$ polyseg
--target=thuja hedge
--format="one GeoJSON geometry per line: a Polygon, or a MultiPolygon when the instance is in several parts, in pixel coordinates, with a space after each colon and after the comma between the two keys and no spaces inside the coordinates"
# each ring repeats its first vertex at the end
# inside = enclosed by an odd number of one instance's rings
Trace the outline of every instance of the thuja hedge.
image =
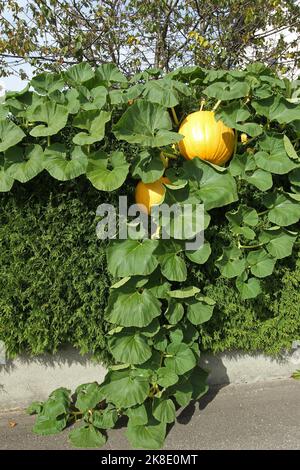
{"type": "MultiPolygon", "coordinates": [[[[105,251],[106,243],[97,239],[95,209],[97,205],[105,201],[117,202],[115,193],[109,196],[96,190],[83,177],[71,182],[58,182],[44,173],[24,185],[16,184],[12,192],[0,194],[0,336],[4,340],[9,356],[25,353],[35,355],[45,352],[54,352],[60,347],[71,344],[83,353],[92,353],[100,361],[106,364],[112,362],[108,351],[106,337],[108,325],[104,318],[111,280],[106,264],[105,251]]],[[[291,347],[292,341],[300,338],[299,306],[300,302],[300,265],[299,252],[295,248],[293,256],[279,263],[271,279],[265,279],[265,294],[256,299],[242,300],[234,288],[233,282],[219,277],[215,269],[197,269],[190,262],[187,283],[202,286],[206,294],[216,300],[217,306],[211,319],[200,327],[201,350],[216,352],[227,350],[263,351],[269,354],[277,354],[291,347]]]]}
{"type": "MultiPolygon", "coordinates": [[[[80,289],[76,275],[71,279],[78,298],[73,307],[78,313],[83,300],[90,304],[88,312],[95,314],[94,303],[98,298],[99,321],[103,312],[107,326],[102,321],[100,338],[105,335],[109,352],[114,360],[103,383],[80,384],[73,395],[65,387],[54,391],[44,403],[33,403],[28,412],[38,414],[33,431],[40,434],[54,434],[80,419],[82,425],[73,429],[68,437],[78,447],[99,447],[106,442],[106,430],[114,426],[122,415],[128,418],[126,434],[133,448],[162,448],[169,424],[175,421],[177,410],[202,397],[207,391],[207,372],[199,367],[199,359],[205,343],[204,328],[212,334],[210,345],[215,342],[215,328],[226,309],[245,303],[265,325],[267,320],[266,306],[287,301],[285,288],[297,275],[300,210],[300,117],[299,82],[280,78],[262,64],[248,65],[244,71],[207,70],[197,67],[183,67],[165,76],[157,69],[144,72],[128,79],[114,65],[106,64],[93,68],[87,64],[78,64],[59,74],[42,74],[32,79],[29,87],[19,93],[8,93],[0,109],[0,191],[8,193],[18,186],[16,182],[27,183],[46,172],[55,180],[68,181],[76,187],[79,176],[102,193],[107,202],[115,192],[128,195],[131,202],[137,181],[146,195],[149,183],[157,183],[167,205],[190,205],[194,218],[199,202],[204,206],[205,245],[190,252],[185,243],[196,236],[197,230],[186,213],[172,212],[171,220],[162,215],[156,218],[157,230],[169,235],[169,239],[154,236],[152,232],[109,242],[109,246],[91,250],[97,275],[110,284],[108,299],[106,290],[91,295],[90,282],[99,289],[93,278],[93,271],[84,259],[80,267],[80,289]],[[204,134],[205,148],[192,144],[191,154],[185,150],[181,139],[193,141],[200,132],[204,134]],[[184,117],[193,111],[198,111],[208,132],[199,129],[199,119],[190,119],[194,127],[184,127],[184,117]],[[215,142],[221,147],[220,160],[210,154],[215,142]],[[184,233],[174,230],[175,222],[184,218],[184,233]],[[204,325],[212,318],[211,329],[204,325]],[[225,137],[219,133],[226,125],[225,137]],[[203,161],[204,156],[211,157],[211,162],[203,161]],[[218,125],[214,119],[224,121],[218,125]]],[[[63,213],[64,228],[56,237],[58,243],[62,238],[73,239],[73,247],[64,249],[64,256],[51,273],[56,299],[66,307],[74,295],[68,289],[74,259],[82,257],[78,244],[85,244],[83,229],[73,234],[63,213]],[[69,268],[63,274],[58,268],[63,259],[69,268]]],[[[29,243],[18,256],[23,257],[35,249],[43,257],[54,248],[52,232],[48,244],[29,243]]],[[[25,290],[43,290],[36,270],[36,283],[23,276],[21,284],[25,290]]],[[[284,315],[281,311],[272,327],[279,332],[284,315]]],[[[47,312],[47,298],[34,311],[38,317],[40,308],[47,312]]],[[[90,215],[86,221],[81,220],[82,227],[93,224],[90,215]]],[[[291,294],[287,300],[299,306],[297,298],[291,294]]],[[[84,328],[72,316],[73,328],[84,328]]],[[[80,202],[85,191],[81,189],[79,196],[80,202]]],[[[20,296],[25,307],[27,299],[20,296]]],[[[29,254],[27,265],[33,261],[29,254]]]]}

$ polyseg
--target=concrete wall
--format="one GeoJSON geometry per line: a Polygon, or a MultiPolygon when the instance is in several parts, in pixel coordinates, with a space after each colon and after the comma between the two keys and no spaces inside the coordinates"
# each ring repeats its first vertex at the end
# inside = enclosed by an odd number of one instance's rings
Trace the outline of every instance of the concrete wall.
{"type": "MultiPolygon", "coordinates": [[[[73,390],[81,383],[94,381],[101,382],[106,372],[104,368],[93,361],[87,356],[82,357],[73,348],[67,348],[54,355],[44,355],[32,358],[24,356],[0,366],[0,409],[24,408],[33,400],[43,400],[57,387],[64,386],[73,390]]],[[[211,370],[209,380],[210,384],[249,383],[268,381],[278,379],[288,378],[296,369],[300,369],[300,347],[296,344],[292,353],[283,355],[279,358],[275,359],[259,354],[247,354],[238,352],[232,353],[224,353],[216,356],[202,355],[201,364],[204,368],[211,370]]]]}

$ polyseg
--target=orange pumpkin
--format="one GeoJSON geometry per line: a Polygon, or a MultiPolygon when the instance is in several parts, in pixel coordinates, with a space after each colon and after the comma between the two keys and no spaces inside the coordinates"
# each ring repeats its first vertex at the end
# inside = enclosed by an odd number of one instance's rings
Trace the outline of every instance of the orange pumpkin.
{"type": "Polygon", "coordinates": [[[182,123],[178,132],[185,136],[179,143],[179,150],[184,157],[189,160],[197,157],[220,166],[226,163],[232,155],[234,149],[235,139],[234,130],[228,127],[221,121],[216,121],[215,116],[213,111],[199,111],[189,114],[182,123]]]}
{"type": "Polygon", "coordinates": [[[141,180],[137,185],[135,191],[135,198],[136,204],[141,204],[141,210],[150,214],[152,206],[160,204],[163,202],[165,194],[165,188],[163,183],[169,184],[170,182],[167,177],[163,177],[158,180],[152,183],[143,183],[141,180]]]}

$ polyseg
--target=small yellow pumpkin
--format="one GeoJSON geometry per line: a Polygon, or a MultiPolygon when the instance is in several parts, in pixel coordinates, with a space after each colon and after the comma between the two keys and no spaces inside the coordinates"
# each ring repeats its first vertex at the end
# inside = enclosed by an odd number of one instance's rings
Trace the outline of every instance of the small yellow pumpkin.
{"type": "Polygon", "coordinates": [[[228,127],[221,121],[216,121],[215,116],[213,111],[198,111],[188,115],[184,120],[181,125],[178,132],[185,136],[179,143],[179,149],[181,153],[186,159],[190,160],[196,157],[203,159],[220,166],[226,163],[232,155],[234,149],[235,139],[234,130],[228,127]]]}
{"type": "Polygon", "coordinates": [[[135,191],[135,198],[136,204],[141,204],[141,210],[146,213],[150,215],[152,206],[160,204],[164,201],[165,191],[164,183],[166,184],[170,183],[169,178],[163,177],[158,180],[152,183],[143,183],[141,180],[137,185],[135,191]]]}

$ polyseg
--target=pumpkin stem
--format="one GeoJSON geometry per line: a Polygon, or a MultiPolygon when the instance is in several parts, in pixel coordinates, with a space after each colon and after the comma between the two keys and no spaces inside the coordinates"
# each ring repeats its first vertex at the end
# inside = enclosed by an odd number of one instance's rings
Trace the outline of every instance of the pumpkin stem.
{"type": "Polygon", "coordinates": [[[213,111],[215,111],[219,106],[221,104],[221,100],[218,100],[216,104],[214,106],[212,110],[213,111]]]}
{"type": "Polygon", "coordinates": [[[176,126],[180,125],[179,124],[179,123],[174,107],[172,107],[171,110],[174,121],[176,126]]]}
{"type": "Polygon", "coordinates": [[[200,103],[200,111],[202,111],[205,103],[205,99],[202,99],[200,103]]]}
{"type": "Polygon", "coordinates": [[[47,137],[47,146],[49,147],[51,144],[51,139],[49,135],[47,137]]]}

